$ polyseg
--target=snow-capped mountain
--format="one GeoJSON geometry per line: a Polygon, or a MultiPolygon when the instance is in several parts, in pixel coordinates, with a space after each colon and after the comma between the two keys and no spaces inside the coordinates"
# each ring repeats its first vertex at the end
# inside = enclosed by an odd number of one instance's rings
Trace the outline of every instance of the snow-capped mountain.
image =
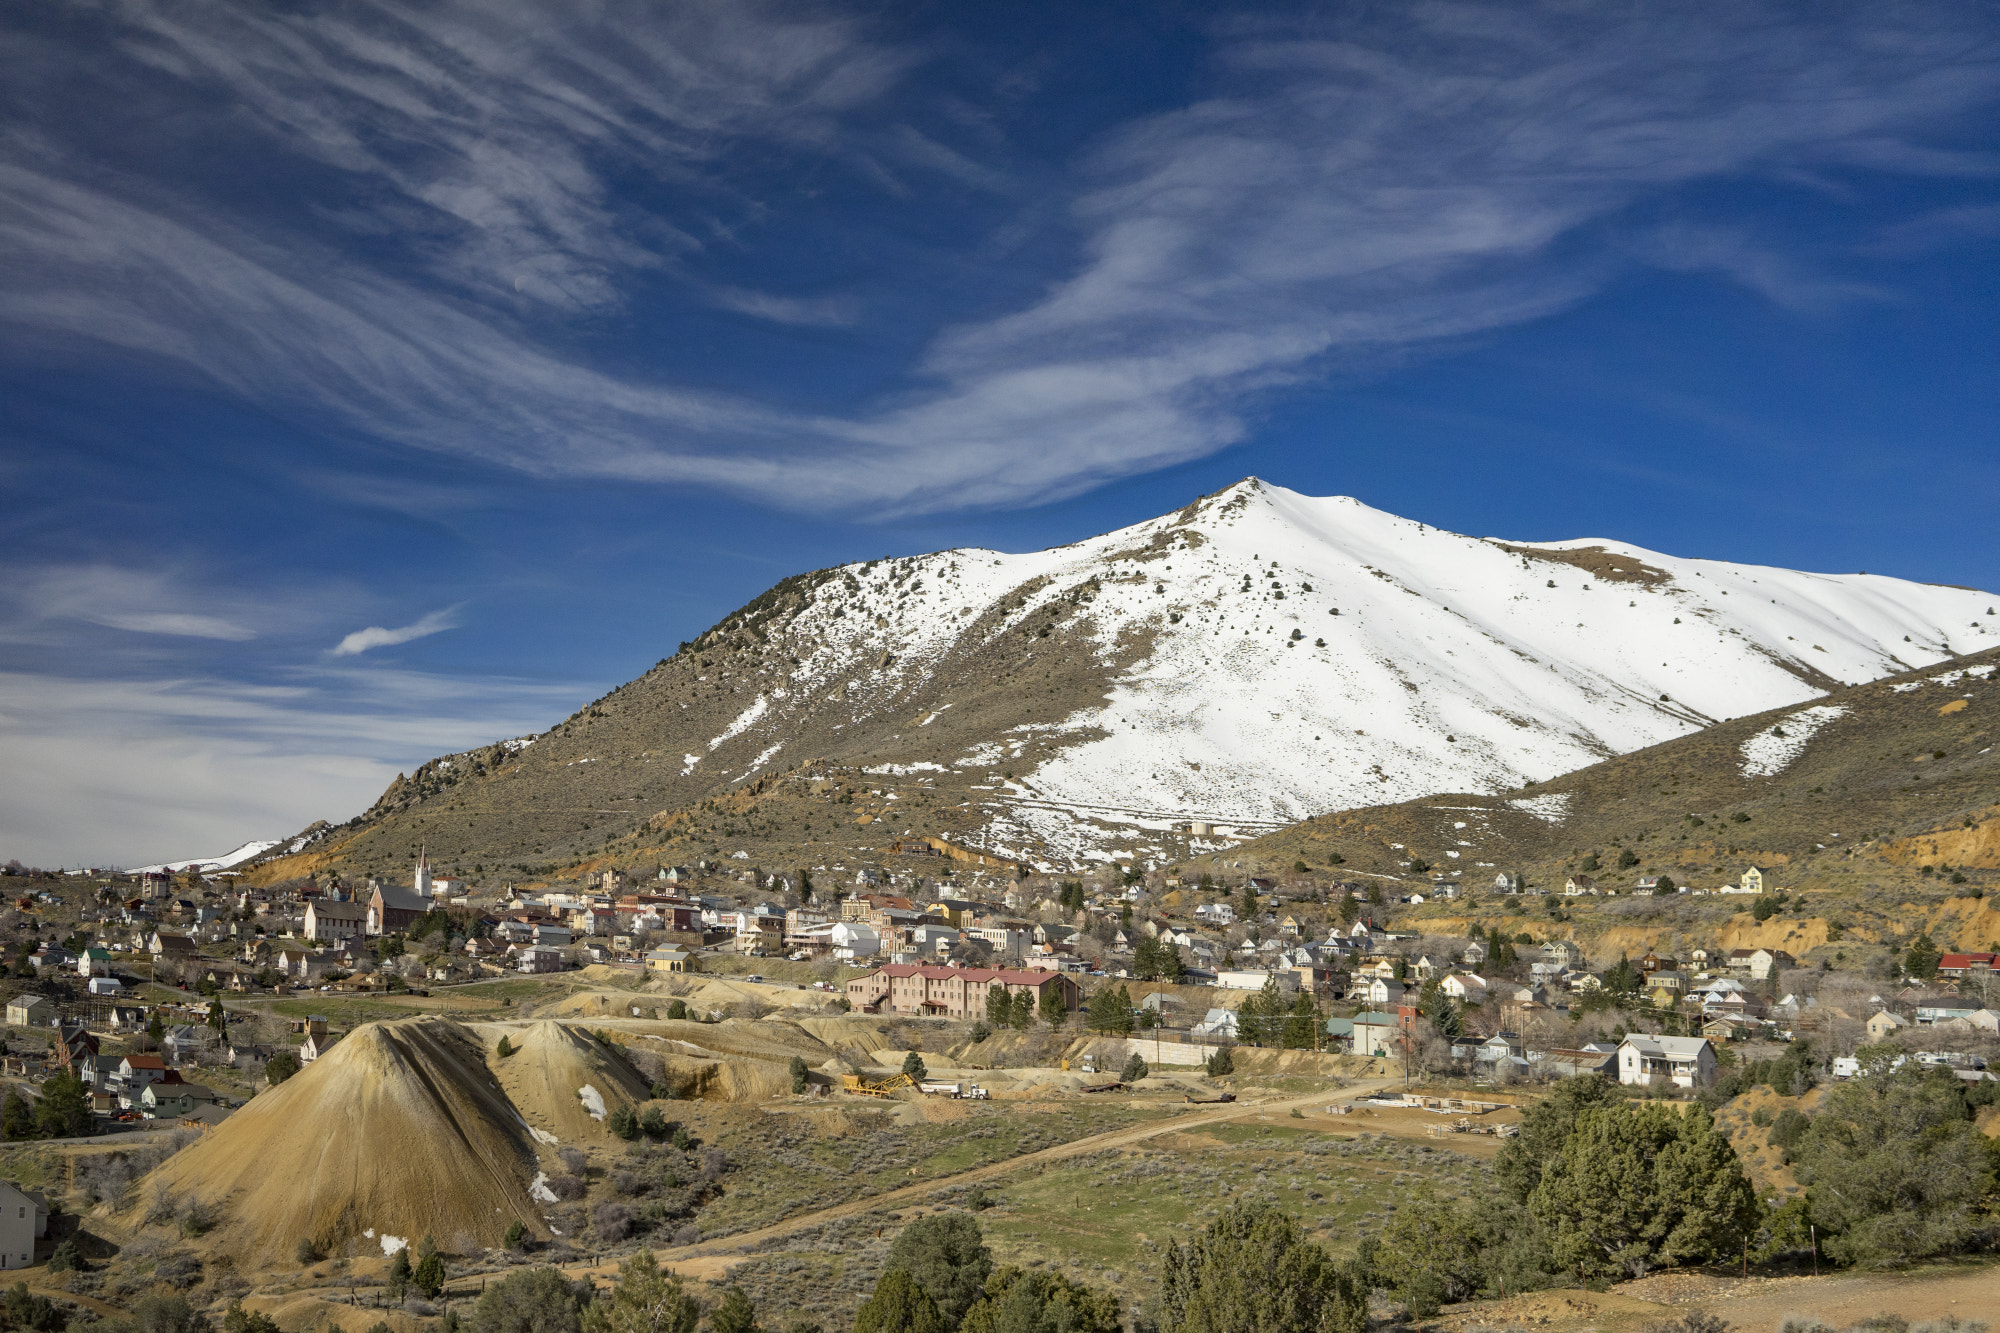
{"type": "Polygon", "coordinates": [[[701,750],[755,737],[779,746],[797,714],[828,706],[823,690],[838,683],[856,722],[882,699],[914,691],[973,634],[987,643],[1038,625],[1051,607],[1080,609],[1107,679],[1106,697],[1049,725],[1030,723],[930,760],[959,769],[996,770],[1032,736],[1050,731],[1067,742],[1006,785],[991,826],[997,842],[1071,843],[1076,814],[1155,824],[1197,819],[1249,831],[1331,809],[1451,791],[1501,790],[1668,739],[1713,722],[1811,698],[1826,685],[1869,680],[1995,644],[1990,594],[1865,575],[1824,575],[1675,557],[1604,539],[1509,544],[1440,531],[1343,497],[1311,498],[1251,478],[1176,514],[1065,547],[1021,556],[969,549],[839,571],[788,626],[813,644],[785,683],[765,693],[701,750]],[[853,687],[854,664],[887,658],[853,687]]]}
{"type": "Polygon", "coordinates": [[[262,856],[281,845],[282,840],[253,840],[219,857],[194,858],[163,862],[154,865],[138,867],[129,873],[178,873],[191,870],[207,873],[227,869],[262,856]]]}
{"type": "Polygon", "coordinates": [[[466,856],[579,851],[602,842],[601,829],[814,763],[865,769],[986,849],[1051,864],[1119,854],[1164,861],[1324,811],[1457,791],[1498,792],[1739,717],[2000,643],[1992,594],[1865,575],[1822,575],[1670,556],[1605,539],[1510,543],[1440,531],[1342,497],[1310,498],[1251,478],[1167,516],[1061,548],[1020,555],[973,549],[847,566],[788,579],[652,670],[540,736],[434,761],[391,789],[369,818],[388,819],[420,803],[433,853],[462,834],[466,856]],[[581,810],[574,833],[557,828],[556,810],[581,810]],[[465,780],[483,783],[478,802],[459,800],[465,780]]]}

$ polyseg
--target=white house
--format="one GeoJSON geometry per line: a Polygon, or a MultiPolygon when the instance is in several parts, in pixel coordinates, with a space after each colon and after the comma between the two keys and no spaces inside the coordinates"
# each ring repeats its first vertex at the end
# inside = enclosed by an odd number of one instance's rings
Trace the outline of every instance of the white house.
{"type": "Polygon", "coordinates": [[[1618,1048],[1618,1072],[1621,1085],[1650,1086],[1669,1083],[1682,1088],[1704,1087],[1712,1082],[1716,1067],[1715,1052],[1707,1039],[1633,1034],[1625,1038],[1618,1048]]]}
{"type": "Polygon", "coordinates": [[[39,1193],[30,1193],[4,1181],[0,1181],[0,1269],[21,1269],[32,1265],[36,1240],[46,1235],[48,1212],[39,1193]]]}
{"type": "Polygon", "coordinates": [[[362,935],[367,914],[367,905],[352,901],[316,900],[308,904],[305,914],[305,934],[308,940],[332,942],[356,938],[362,935]]]}
{"type": "Polygon", "coordinates": [[[1488,995],[1488,985],[1482,977],[1468,973],[1454,973],[1445,977],[1439,984],[1439,989],[1448,996],[1463,1003],[1482,1004],[1488,995]]]}
{"type": "Polygon", "coordinates": [[[1376,1007],[1391,1007],[1400,1003],[1404,990],[1403,985],[1392,978],[1375,977],[1367,980],[1358,985],[1351,994],[1351,998],[1356,998],[1376,1007]]]}
{"type": "Polygon", "coordinates": [[[848,960],[870,958],[881,950],[881,937],[873,927],[859,921],[842,921],[835,924],[829,933],[834,957],[848,960]]]}

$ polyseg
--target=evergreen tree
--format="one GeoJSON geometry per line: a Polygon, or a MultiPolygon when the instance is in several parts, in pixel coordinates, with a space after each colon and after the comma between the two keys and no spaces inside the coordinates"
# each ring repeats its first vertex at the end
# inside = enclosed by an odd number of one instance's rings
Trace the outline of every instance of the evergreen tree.
{"type": "Polygon", "coordinates": [[[1952,1072],[1905,1065],[1845,1082],[1833,1088],[1796,1145],[1798,1179],[1807,1184],[1810,1211],[1828,1253],[1845,1262],[1875,1266],[1899,1266],[1966,1246],[1980,1226],[1980,1201],[1992,1187],[2000,1152],[1975,1129],[1963,1090],[1952,1072]]]}
{"type": "Polygon", "coordinates": [[[1318,1012],[1311,993],[1302,990],[1293,1001],[1288,1015],[1284,1021],[1282,1044],[1287,1049],[1313,1049],[1316,1045],[1316,1031],[1318,1024],[1318,1012]]]}
{"type": "Polygon", "coordinates": [[[908,1272],[899,1269],[885,1273],[878,1282],[871,1297],[857,1310],[853,1333],[949,1333],[951,1327],[940,1313],[935,1302],[908,1272]]]}
{"type": "Polygon", "coordinates": [[[1437,1196],[1429,1187],[1420,1187],[1404,1202],[1389,1225],[1377,1236],[1363,1243],[1363,1257],[1375,1283],[1392,1290],[1409,1305],[1411,1314],[1424,1319],[1436,1314],[1441,1303],[1462,1301],[1476,1294],[1483,1281],[1482,1239],[1471,1218],[1460,1205],[1437,1196]]]}
{"type": "MultiPolygon", "coordinates": [[[[619,1279],[609,1301],[590,1300],[581,1319],[583,1333],[695,1333],[701,1314],[701,1304],[686,1291],[679,1275],[661,1270],[652,1251],[643,1250],[621,1265],[619,1279]]],[[[546,1333],[543,1329],[509,1328],[503,1333],[546,1333]]],[[[490,1333],[482,1327],[469,1333],[490,1333]]]]}
{"type": "Polygon", "coordinates": [[[1418,1007],[1438,1035],[1448,1041],[1457,1041],[1463,1034],[1462,1011],[1452,997],[1443,990],[1441,984],[1435,979],[1424,984],[1419,993],[1418,1007]]]}
{"type": "Polygon", "coordinates": [[[978,1222],[970,1213],[950,1212],[925,1217],[909,1224],[899,1233],[884,1264],[884,1278],[895,1272],[905,1272],[920,1286],[948,1327],[955,1327],[974,1303],[980,1300],[993,1267],[990,1250],[985,1246],[978,1222]]]}
{"type": "Polygon", "coordinates": [[[1258,915],[1258,900],[1255,888],[1252,884],[1246,881],[1243,887],[1238,907],[1239,919],[1246,925],[1254,923],[1258,915]]]}
{"type": "Polygon", "coordinates": [[[911,1050],[906,1055],[901,1067],[901,1073],[916,1081],[920,1082],[929,1077],[927,1067],[917,1051],[911,1050]]]}
{"type": "Polygon", "coordinates": [[[0,1129],[6,1139],[17,1140],[31,1138],[36,1134],[34,1112],[17,1090],[9,1089],[4,1104],[0,1104],[0,1129]]]}
{"type": "Polygon", "coordinates": [[[1941,954],[1928,932],[1923,932],[1910,945],[1903,958],[1903,967],[1906,975],[1916,980],[1929,981],[1936,977],[1941,954]]]}
{"type": "Polygon", "coordinates": [[[1158,1322],[1163,1333],[1362,1333],[1367,1324],[1367,1283],[1355,1270],[1338,1267],[1322,1248],[1306,1239],[1295,1220],[1265,1204],[1235,1204],[1186,1244],[1170,1243],[1165,1261],[1158,1322]]]}
{"type": "Polygon", "coordinates": [[[754,1305],[741,1288],[732,1284],[725,1292],[723,1298],[711,1315],[709,1323],[710,1333],[760,1333],[756,1320],[754,1305]]]}
{"type": "Polygon", "coordinates": [[[218,1033],[226,1036],[227,1030],[227,1017],[220,1000],[216,998],[211,1000],[207,1014],[206,1025],[218,1033]]]}
{"type": "Polygon", "coordinates": [[[809,1066],[803,1057],[795,1055],[791,1059],[788,1067],[792,1094],[797,1095],[805,1093],[809,1085],[809,1066]]]}
{"type": "Polygon", "coordinates": [[[1683,1115],[1656,1102],[1637,1107],[1619,1103],[1585,1111],[1528,1201],[1529,1213],[1549,1238],[1551,1256],[1559,1266],[1584,1278],[1632,1275],[1652,1265],[1702,1262],[1735,1253],[1756,1225],[1761,1213],[1755,1191],[1704,1107],[1694,1106],[1683,1115]]]}
{"type": "Polygon", "coordinates": [[[301,1064],[296,1053],[286,1050],[274,1053],[265,1066],[265,1078],[273,1088],[300,1072],[301,1064]]]}
{"type": "Polygon", "coordinates": [[[606,1120],[606,1127],[618,1138],[629,1141],[636,1139],[639,1135],[638,1117],[630,1105],[621,1104],[612,1108],[606,1120]]]}
{"type": "Polygon", "coordinates": [[[1121,1073],[1121,1080],[1128,1084],[1137,1083],[1150,1075],[1150,1067],[1135,1050],[1129,1057],[1121,1073]]]}
{"type": "Polygon", "coordinates": [[[420,1259],[413,1270],[412,1282],[426,1297],[435,1300],[442,1292],[448,1276],[442,1255],[433,1252],[420,1259]]]}
{"type": "Polygon", "coordinates": [[[1035,1010],[1035,997],[1032,991],[1024,988],[1014,993],[1010,1005],[1009,1025],[1019,1030],[1026,1031],[1033,1022],[1035,1010]]]}
{"type": "Polygon", "coordinates": [[[412,1275],[412,1265],[407,1247],[396,1251],[388,1270],[386,1283],[389,1297],[393,1302],[402,1300],[411,1281],[412,1275]]]}
{"type": "Polygon", "coordinates": [[[50,1137],[71,1137],[91,1134],[95,1128],[95,1119],[91,1107],[88,1092],[81,1080],[73,1074],[59,1073],[42,1082],[41,1098],[35,1109],[36,1128],[44,1135],[50,1137]]]}
{"type": "Polygon", "coordinates": [[[1044,988],[1040,1003],[1040,1016],[1052,1028],[1060,1028],[1068,1020],[1069,1012],[1061,987],[1052,984],[1044,988]]]}
{"type": "Polygon", "coordinates": [[[959,1327],[959,1333],[1120,1333],[1119,1301],[1112,1293],[1088,1288],[1054,1272],[1028,1272],[1012,1267],[996,1272],[987,1283],[984,1297],[969,1310],[959,1327]]]}
{"type": "Polygon", "coordinates": [[[1503,1142],[1495,1159],[1495,1178],[1503,1193],[1513,1202],[1524,1205],[1541,1180],[1545,1165],[1559,1155],[1583,1113],[1621,1101],[1614,1086],[1600,1077],[1586,1076],[1561,1080],[1550,1095],[1528,1105],[1522,1114],[1519,1134],[1503,1142]]]}
{"type": "Polygon", "coordinates": [[[1003,984],[995,982],[988,986],[985,999],[986,1024],[994,1028],[1004,1028],[1012,1025],[1012,1012],[1011,997],[1003,984]]]}

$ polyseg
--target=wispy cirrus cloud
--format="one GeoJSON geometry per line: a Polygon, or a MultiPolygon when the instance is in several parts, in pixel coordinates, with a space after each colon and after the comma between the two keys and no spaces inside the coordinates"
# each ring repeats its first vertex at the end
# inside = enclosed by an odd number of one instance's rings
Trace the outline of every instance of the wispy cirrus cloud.
{"type": "Polygon", "coordinates": [[[452,607],[429,613],[409,625],[396,628],[373,626],[349,633],[329,652],[333,656],[348,656],[357,655],[379,647],[394,646],[424,638],[457,626],[459,607],[452,607]]]}
{"type": "MultiPolygon", "coordinates": [[[[458,4],[323,11],[135,7],[105,21],[132,116],[220,93],[237,106],[257,148],[328,174],[348,203],[304,215],[250,210],[131,158],[91,161],[89,147],[125,128],[115,110],[80,131],[32,115],[34,85],[17,94],[0,148],[0,318],[23,357],[82,356],[107,346],[177,365],[252,399],[413,446],[545,475],[706,484],[784,503],[901,511],[1042,501],[1229,445],[1270,390],[1536,319],[1587,297],[1636,260],[1723,274],[1801,309],[1869,290],[1741,241],[1726,221],[1668,244],[1635,214],[1693,184],[1784,180],[1857,168],[1965,176],[1993,170],[1990,156],[1931,136],[1991,108],[2000,86],[1994,23],[1985,11],[1944,4],[1585,9],[1553,5],[1357,8],[1303,22],[1243,21],[1219,27],[1213,95],[1118,128],[1029,206],[1080,239],[1068,270],[1012,312],[944,323],[884,396],[844,411],[804,414],[756,396],[694,387],[675,359],[601,361],[572,335],[568,320],[615,318],[628,284],[681,269],[704,243],[687,206],[732,190],[723,163],[760,145],[805,145],[867,178],[879,158],[995,194],[1016,188],[1004,174],[914,128],[867,129],[863,115],[915,58],[839,12],[695,6],[674,13],[458,4]]],[[[866,327],[864,306],[688,278],[694,297],[779,324],[866,327]]]]}
{"type": "Polygon", "coordinates": [[[238,642],[256,639],[258,630],[247,622],[256,614],[239,596],[205,594],[169,572],[140,570],[108,565],[86,565],[15,569],[11,592],[0,599],[9,609],[0,619],[0,636],[26,642],[49,637],[63,621],[146,635],[238,642]]]}

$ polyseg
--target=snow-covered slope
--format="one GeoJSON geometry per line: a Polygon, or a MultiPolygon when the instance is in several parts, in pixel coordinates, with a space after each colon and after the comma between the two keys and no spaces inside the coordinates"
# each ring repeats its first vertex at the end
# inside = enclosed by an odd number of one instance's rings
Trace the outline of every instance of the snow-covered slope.
{"type": "Polygon", "coordinates": [[[1606,539],[1517,544],[1444,532],[1341,498],[1313,499],[1250,479],[1158,519],[1061,548],[1016,555],[972,548],[822,570],[785,580],[646,673],[539,735],[433,760],[393,785],[342,845],[358,866],[398,868],[423,845],[451,864],[529,864],[595,856],[620,837],[646,843],[648,821],[781,773],[869,796],[875,813],[815,806],[739,819],[712,806],[675,854],[706,855],[749,840],[779,864],[874,856],[903,833],[936,834],[1051,866],[1116,855],[1163,863],[1314,814],[1454,792],[1501,792],[1690,733],[1719,720],[1814,703],[1824,692],[2000,645],[1992,594],[1859,575],[1827,576],[1667,556],[1606,539]]]}
{"type": "Polygon", "coordinates": [[[227,869],[254,859],[279,846],[283,840],[250,841],[220,857],[196,858],[169,861],[136,868],[128,873],[171,872],[175,873],[191,870],[210,872],[227,869]]]}
{"type": "MultiPolygon", "coordinates": [[[[1864,575],[1822,575],[1669,556],[1605,539],[1506,544],[1428,528],[1343,497],[1316,499],[1250,479],[1176,514],[1066,547],[1018,556],[974,549],[848,568],[817,587],[789,625],[788,642],[811,644],[786,682],[758,697],[724,733],[687,749],[689,770],[732,742],[772,765],[801,711],[835,701],[858,724],[884,701],[922,696],[925,679],[974,632],[989,642],[1045,624],[1050,610],[1084,612],[1089,642],[1108,669],[1106,698],[1053,722],[1023,725],[955,751],[904,759],[896,769],[995,770],[990,846],[1092,851],[1104,819],[1136,829],[1195,819],[1250,832],[1334,808],[1401,800],[1441,791],[1493,791],[1544,778],[1731,718],[1814,698],[1826,684],[1861,682],[1995,644],[1991,594],[1864,575]],[[1031,738],[1066,741],[1030,771],[1010,762],[1031,738]]],[[[922,719],[895,738],[921,750],[922,719]]]]}

